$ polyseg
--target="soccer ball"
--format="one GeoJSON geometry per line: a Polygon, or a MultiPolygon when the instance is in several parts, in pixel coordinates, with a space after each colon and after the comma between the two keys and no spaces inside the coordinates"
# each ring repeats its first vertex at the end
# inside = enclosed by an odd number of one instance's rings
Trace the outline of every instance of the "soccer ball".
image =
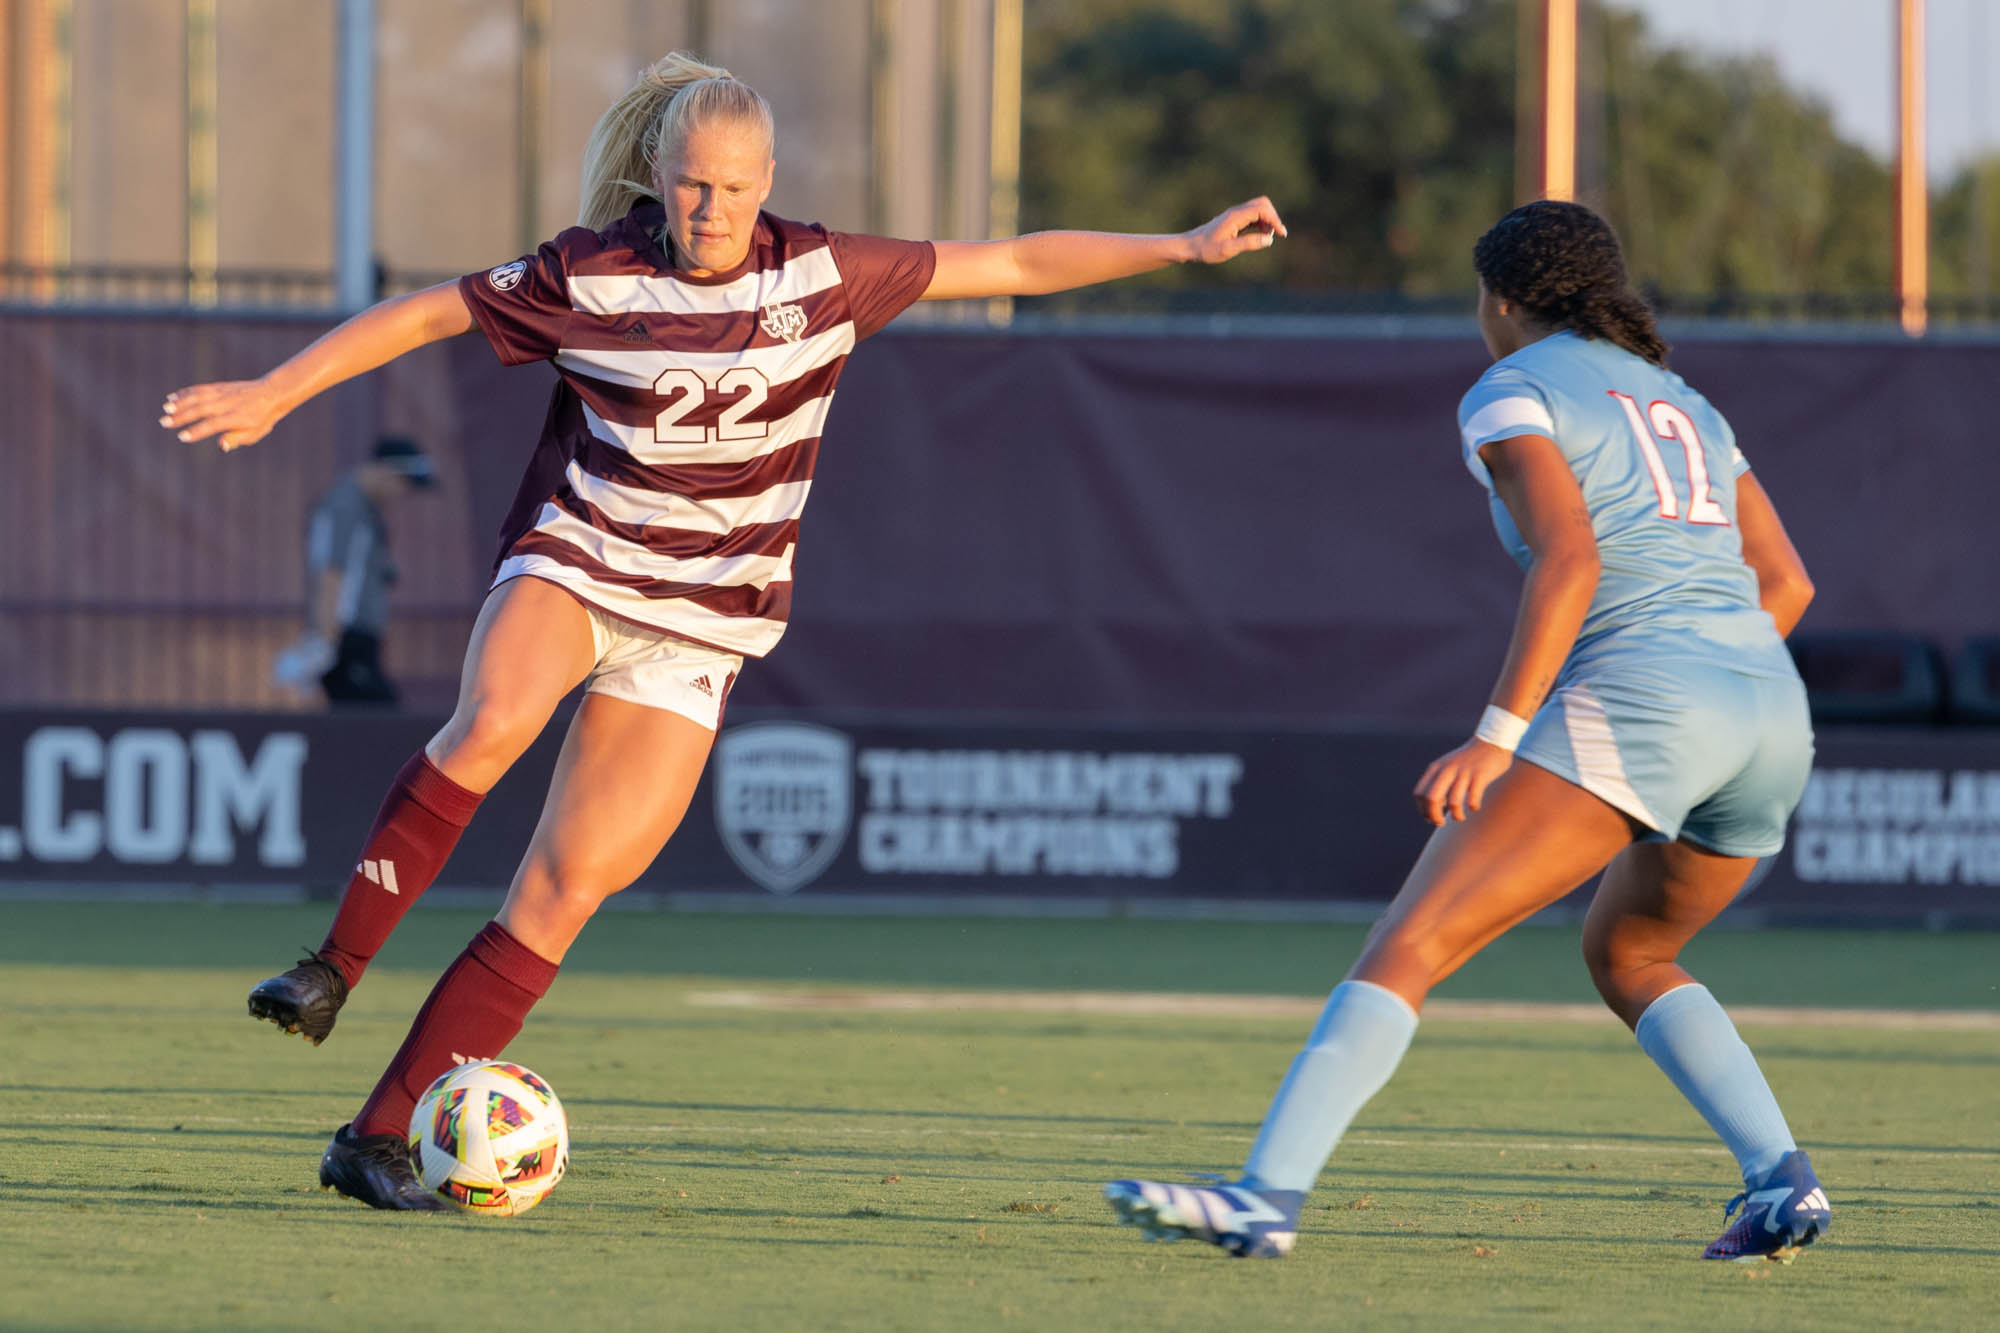
{"type": "Polygon", "coordinates": [[[415,1104],[408,1139],[422,1184],[464,1211],[491,1216],[515,1216],[536,1206],[566,1171],[569,1149],[566,1116],[549,1085],[522,1065],[490,1059],[458,1066],[436,1079],[415,1104]]]}

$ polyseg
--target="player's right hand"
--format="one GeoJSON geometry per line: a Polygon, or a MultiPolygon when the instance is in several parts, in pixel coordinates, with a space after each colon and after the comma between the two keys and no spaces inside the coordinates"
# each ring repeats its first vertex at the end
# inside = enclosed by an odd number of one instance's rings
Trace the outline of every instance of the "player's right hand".
{"type": "Polygon", "coordinates": [[[1479,809],[1487,788],[1507,770],[1514,758],[1511,752],[1475,738],[1431,763],[1417,783],[1412,794],[1420,811],[1432,826],[1441,826],[1449,819],[1463,820],[1479,809]]]}
{"type": "Polygon", "coordinates": [[[1285,225],[1268,197],[1260,196],[1227,210],[1189,234],[1194,246],[1194,258],[1199,262],[1210,264],[1222,263],[1244,252],[1268,248],[1279,238],[1288,235],[1285,225]]]}
{"type": "Polygon", "coordinates": [[[178,440],[192,442],[214,437],[224,452],[258,443],[288,410],[264,379],[203,384],[178,389],[168,394],[161,408],[160,426],[177,431],[178,440]]]}

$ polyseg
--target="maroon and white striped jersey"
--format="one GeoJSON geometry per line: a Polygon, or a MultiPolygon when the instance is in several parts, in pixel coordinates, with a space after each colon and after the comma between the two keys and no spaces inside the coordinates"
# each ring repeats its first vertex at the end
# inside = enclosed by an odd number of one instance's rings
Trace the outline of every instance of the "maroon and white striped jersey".
{"type": "Polygon", "coordinates": [[[480,328],[507,365],[549,358],[560,375],[542,436],[503,532],[494,583],[525,573],[551,580],[613,615],[726,651],[761,657],[779,640],[788,617],[798,529],[835,383],[852,348],[921,296],[936,265],[931,244],[841,233],[760,214],[749,256],[739,269],[700,280],[679,274],[656,238],[665,212],[648,200],[602,232],[569,228],[528,257],[462,278],[458,287],[480,328]]]}

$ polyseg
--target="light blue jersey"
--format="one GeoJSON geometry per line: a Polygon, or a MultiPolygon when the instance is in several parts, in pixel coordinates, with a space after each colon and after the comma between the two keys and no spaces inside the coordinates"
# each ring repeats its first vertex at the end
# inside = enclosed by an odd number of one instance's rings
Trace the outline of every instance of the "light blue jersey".
{"type": "Polygon", "coordinates": [[[1477,452],[1487,443],[1530,434],[1552,439],[1568,462],[1588,507],[1600,555],[1600,581],[1571,654],[1516,753],[1601,797],[1667,839],[1685,837],[1729,856],[1758,856],[1777,851],[1810,769],[1812,741],[1804,690],[1771,616],[1760,606],[1756,576],[1743,560],[1735,481],[1747,468],[1727,421],[1680,377],[1612,344],[1564,331],[1542,339],[1495,363],[1463,398],[1459,413],[1465,463],[1487,489],[1493,521],[1505,548],[1525,570],[1532,557],[1477,452]]]}
{"type": "Polygon", "coordinates": [[[1487,489],[1493,521],[1505,548],[1525,570],[1531,554],[1497,495],[1477,450],[1491,442],[1530,433],[1553,439],[1571,466],[1591,515],[1601,561],[1601,578],[1569,663],[1580,667],[1608,654],[1637,653],[1650,660],[1698,660],[1754,675],[1794,675],[1794,668],[1770,617],[1760,606],[1755,575],[1744,562],[1736,517],[1736,477],[1748,469],[1726,419],[1680,377],[1613,344],[1564,331],[1542,339],[1493,364],[1465,396],[1458,410],[1466,465],[1487,489]]]}

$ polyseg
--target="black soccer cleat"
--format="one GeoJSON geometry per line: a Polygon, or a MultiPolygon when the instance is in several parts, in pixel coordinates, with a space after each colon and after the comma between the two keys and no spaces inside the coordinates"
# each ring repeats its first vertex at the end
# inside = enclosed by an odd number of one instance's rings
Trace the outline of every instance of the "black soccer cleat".
{"type": "Polygon", "coordinates": [[[347,999],[350,988],[339,970],[310,952],[295,968],[259,983],[248,995],[248,1013],[254,1018],[270,1021],[287,1033],[298,1033],[315,1045],[321,1044],[333,1028],[337,1013],[347,999]]]}
{"type": "Polygon", "coordinates": [[[408,1142],[396,1134],[354,1135],[351,1124],[340,1126],[323,1155],[319,1171],[320,1185],[380,1210],[443,1211],[448,1206],[439,1196],[425,1189],[417,1175],[408,1142]]]}

